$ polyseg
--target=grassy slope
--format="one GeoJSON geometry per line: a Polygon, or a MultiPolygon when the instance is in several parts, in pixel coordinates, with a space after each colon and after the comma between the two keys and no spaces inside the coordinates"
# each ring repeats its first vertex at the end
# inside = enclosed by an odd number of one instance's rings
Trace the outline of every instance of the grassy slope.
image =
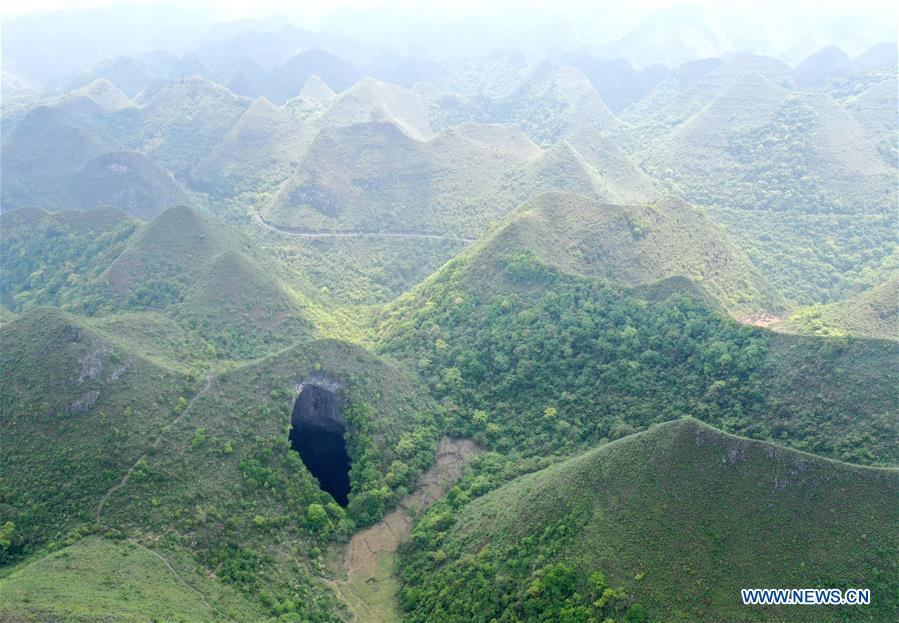
{"type": "Polygon", "coordinates": [[[603,278],[622,285],[635,286],[675,276],[689,277],[720,304],[734,314],[756,311],[778,311],[783,303],[752,267],[748,260],[727,238],[726,234],[699,210],[672,198],[641,206],[618,206],[602,203],[578,195],[563,193],[545,193],[516,211],[487,241],[483,254],[496,254],[519,248],[532,249],[545,264],[572,274],[603,278]]]}
{"type": "Polygon", "coordinates": [[[96,123],[87,118],[77,117],[56,107],[40,106],[32,110],[7,133],[5,131],[2,146],[3,171],[2,202],[5,209],[34,206],[58,210],[73,176],[92,159],[105,153],[121,150],[121,146],[96,123]]]}
{"type": "Polygon", "coordinates": [[[379,519],[385,508],[407,493],[416,475],[432,461],[438,437],[434,406],[418,382],[401,369],[385,363],[358,347],[331,339],[306,343],[215,377],[182,420],[165,433],[156,451],[146,456],[139,475],[110,497],[102,521],[136,537],[169,532],[175,545],[190,548],[203,566],[212,570],[270,613],[296,612],[315,621],[334,620],[339,609],[333,594],[317,576],[323,575],[321,550],[329,539],[379,519]],[[348,449],[353,460],[351,500],[346,514],[322,491],[286,442],[296,384],[322,378],[341,385],[342,414],[350,430],[348,449]],[[306,520],[309,504],[321,504],[329,510],[325,527],[311,527],[306,520]],[[400,451],[396,449],[402,438],[407,445],[400,451]]]}
{"type": "Polygon", "coordinates": [[[117,152],[103,155],[93,159],[74,175],[71,195],[62,200],[63,205],[77,209],[88,209],[106,205],[111,205],[124,210],[144,220],[149,220],[165,209],[189,203],[190,199],[184,189],[156,164],[137,152],[117,152]]]}
{"type": "Polygon", "coordinates": [[[251,240],[207,215],[182,206],[165,212],[139,232],[103,275],[111,290],[124,298],[132,308],[161,310],[210,345],[212,357],[251,358],[319,333],[319,327],[326,331],[347,331],[339,326],[344,319],[317,303],[311,286],[300,277],[285,270],[279,262],[253,248],[251,240]]]}
{"type": "Polygon", "coordinates": [[[38,209],[22,209],[2,212],[0,219],[3,234],[0,240],[0,295],[2,302],[13,310],[24,311],[40,305],[50,305],[64,309],[85,309],[101,302],[103,298],[99,286],[99,276],[124,249],[130,237],[140,224],[124,212],[113,208],[99,208],[87,211],[64,211],[51,213],[38,209]]]}
{"type": "Polygon", "coordinates": [[[0,500],[0,515],[16,524],[18,551],[25,553],[46,543],[63,539],[69,530],[93,520],[92,510],[103,494],[132,465],[151,439],[174,415],[179,396],[191,386],[183,377],[166,372],[103,338],[76,318],[55,310],[43,309],[26,314],[2,328],[2,384],[0,452],[0,470],[4,494],[0,500]]]}
{"type": "Polygon", "coordinates": [[[205,191],[221,196],[227,196],[243,192],[255,193],[274,188],[288,177],[298,165],[303,154],[314,134],[314,128],[304,123],[287,108],[275,106],[263,98],[252,103],[218,144],[191,172],[191,181],[205,191]]]}
{"type": "MultiPolygon", "coordinates": [[[[197,562],[183,562],[189,574],[215,574],[269,616],[291,612],[311,621],[336,621],[339,608],[331,591],[316,577],[322,573],[321,547],[336,534],[345,535],[355,524],[371,523],[408,491],[416,475],[433,460],[439,425],[437,409],[414,378],[358,347],[332,340],[309,342],[206,380],[167,373],[100,336],[78,319],[52,310],[28,314],[2,328],[3,373],[0,519],[15,523],[11,553],[14,559],[73,543],[93,529],[96,517],[109,536],[123,536],[176,553],[190,552],[197,562]],[[342,412],[352,432],[349,448],[353,460],[351,505],[346,515],[317,485],[286,441],[296,383],[323,376],[341,384],[342,412]],[[321,504],[328,512],[324,527],[306,522],[309,504],[321,504]]],[[[9,611],[50,609],[50,598],[34,599],[36,577],[24,576],[9,611]]],[[[81,593],[82,584],[73,585],[70,596],[75,613],[103,607],[104,593],[81,593]]],[[[94,553],[78,550],[70,553],[75,568],[90,567],[94,553]]],[[[172,604],[186,620],[201,620],[189,602],[172,604]]],[[[140,563],[129,571],[138,575],[147,572],[140,563]]],[[[137,608],[144,595],[129,594],[137,608]]],[[[205,580],[196,584],[211,599],[205,580]]]]}
{"type": "MultiPolygon", "coordinates": [[[[773,334],[762,366],[762,384],[769,397],[768,425],[759,426],[743,420],[743,425],[730,428],[752,437],[771,439],[802,450],[855,463],[881,465],[899,465],[899,450],[894,443],[899,405],[894,389],[898,382],[895,363],[899,358],[899,349],[894,341],[861,338],[851,339],[773,334]]],[[[726,414],[740,419],[740,414],[726,414]]]]}
{"type": "Polygon", "coordinates": [[[391,123],[372,122],[324,131],[314,140],[301,166],[263,213],[274,223],[314,230],[413,231],[471,236],[480,234],[486,224],[505,215],[540,191],[563,190],[598,196],[608,200],[645,200],[654,193],[652,183],[605,137],[589,130],[578,131],[569,142],[563,140],[543,152],[519,130],[509,125],[462,124],[449,129],[426,141],[412,139],[391,123]]]}
{"type": "MultiPolygon", "coordinates": [[[[576,68],[548,61],[527,68],[522,58],[504,60],[502,53],[486,58],[479,70],[498,73],[480,84],[476,83],[484,77],[465,75],[466,84],[445,85],[446,74],[455,70],[441,67],[441,75],[434,78],[439,87],[441,83],[454,90],[446,93],[427,84],[415,88],[429,103],[432,120],[436,127],[443,129],[465,122],[506,123],[517,125],[534,141],[543,147],[549,147],[574,131],[586,127],[604,130],[616,127],[618,122],[584,73],[576,68]],[[503,63],[510,61],[519,67],[502,68],[503,63]]],[[[458,64],[460,68],[473,59],[467,59],[458,64]]]]}
{"type": "Polygon", "coordinates": [[[162,166],[186,178],[190,170],[200,162],[222,139],[250,105],[250,100],[236,96],[224,87],[197,77],[170,81],[140,109],[136,123],[129,131],[138,133],[133,138],[142,151],[162,166]]]}
{"type": "MultiPolygon", "coordinates": [[[[683,621],[888,621],[897,617],[895,552],[899,530],[894,504],[899,494],[899,473],[893,469],[871,469],[835,462],[770,444],[728,435],[690,418],[654,427],[517,480],[471,503],[460,512],[455,525],[437,544],[446,562],[424,563],[406,586],[423,589],[428,596],[407,620],[426,620],[442,606],[495,584],[530,583],[529,570],[511,566],[511,559],[498,559],[493,570],[482,568],[483,584],[477,581],[478,562],[563,525],[562,546],[551,558],[572,564],[582,582],[593,569],[602,571],[647,608],[648,620],[683,621]],[[739,589],[750,587],[866,587],[872,589],[872,607],[818,608],[752,608],[739,605],[739,589]],[[453,591],[436,591],[450,581],[453,591]]],[[[403,559],[421,564],[423,556],[411,546],[403,559]]],[[[470,620],[463,611],[453,617],[444,612],[441,621],[470,620]]]]}
{"type": "Polygon", "coordinates": [[[312,336],[359,336],[355,320],[328,302],[301,274],[290,270],[279,260],[254,246],[255,242],[206,214],[185,206],[167,210],[144,226],[115,208],[50,214],[37,210],[18,210],[3,214],[3,302],[13,311],[24,311],[40,305],[52,305],[96,317],[95,325],[109,337],[167,367],[181,370],[194,364],[215,365],[228,360],[254,358],[312,336]]]}
{"type": "Polygon", "coordinates": [[[750,209],[796,209],[808,212],[882,213],[893,202],[892,185],[895,169],[880,155],[877,144],[881,136],[863,126],[828,95],[799,92],[774,68],[764,66],[763,61],[778,62],[757,57],[753,64],[736,57],[710,73],[656,110],[634,119],[635,125],[629,132],[644,167],[687,200],[701,205],[750,209]]]}
{"type": "Polygon", "coordinates": [[[416,141],[389,122],[371,122],[322,132],[311,145],[303,163],[266,212],[267,218],[276,223],[315,229],[352,229],[468,234],[476,233],[486,220],[497,217],[511,209],[514,199],[510,186],[514,170],[523,167],[536,148],[499,134],[470,141],[464,131],[444,133],[428,141],[416,141]]]}
{"type": "Polygon", "coordinates": [[[190,566],[193,561],[183,553],[179,558],[166,551],[166,557],[137,543],[108,541],[99,537],[88,537],[54,553],[17,568],[0,582],[0,616],[8,620],[49,621],[63,620],[81,623],[118,622],[150,623],[161,620],[197,623],[235,620],[258,620],[262,615],[231,590],[212,579],[195,572],[190,566]]]}
{"type": "Polygon", "coordinates": [[[313,118],[318,127],[323,128],[344,126],[371,121],[385,121],[393,123],[402,129],[408,135],[423,141],[433,135],[425,106],[421,98],[413,92],[395,85],[378,81],[371,78],[364,78],[351,87],[341,92],[330,102],[320,117],[313,118]]]}
{"type": "Polygon", "coordinates": [[[899,301],[899,276],[893,278],[854,297],[826,305],[802,309],[793,314],[784,322],[777,325],[777,330],[792,333],[801,333],[819,335],[849,335],[894,340],[899,339],[899,313],[896,308],[899,301]]]}
{"type": "Polygon", "coordinates": [[[892,150],[883,138],[883,126],[876,111],[889,103],[883,88],[839,104],[827,95],[799,92],[774,68],[732,59],[666,99],[643,101],[628,118],[635,124],[623,138],[645,169],[672,191],[697,205],[709,207],[711,217],[727,225],[735,240],[791,305],[806,305],[837,300],[858,291],[858,273],[875,268],[896,247],[891,215],[895,205],[895,161],[886,155],[892,150]]]}
{"type": "Polygon", "coordinates": [[[262,245],[296,271],[302,274],[332,301],[351,306],[384,303],[394,299],[425,278],[458,253],[466,245],[465,241],[452,239],[417,239],[342,237],[311,239],[267,233],[261,240],[262,245]]]}

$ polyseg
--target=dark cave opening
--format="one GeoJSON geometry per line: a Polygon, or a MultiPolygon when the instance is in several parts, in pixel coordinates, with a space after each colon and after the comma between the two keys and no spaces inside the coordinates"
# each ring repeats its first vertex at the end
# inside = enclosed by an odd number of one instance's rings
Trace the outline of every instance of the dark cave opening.
{"type": "Polygon", "coordinates": [[[350,488],[349,474],[350,462],[344,441],[345,425],[339,413],[337,395],[324,387],[316,385],[304,385],[296,399],[291,418],[292,428],[289,437],[292,448],[299,453],[301,459],[313,476],[318,479],[321,489],[331,494],[337,503],[343,507],[347,507],[350,488]]]}

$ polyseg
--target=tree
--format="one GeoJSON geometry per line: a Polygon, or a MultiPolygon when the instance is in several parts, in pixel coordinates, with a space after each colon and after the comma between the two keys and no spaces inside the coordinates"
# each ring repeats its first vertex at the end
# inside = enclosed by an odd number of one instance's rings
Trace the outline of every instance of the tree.
{"type": "Polygon", "coordinates": [[[324,506],[318,503],[312,503],[308,505],[306,512],[306,525],[311,532],[316,533],[321,533],[328,524],[329,520],[328,514],[324,506]]]}
{"type": "Polygon", "coordinates": [[[0,527],[0,559],[6,558],[8,554],[10,554],[12,550],[15,534],[15,523],[8,521],[0,527]]]}

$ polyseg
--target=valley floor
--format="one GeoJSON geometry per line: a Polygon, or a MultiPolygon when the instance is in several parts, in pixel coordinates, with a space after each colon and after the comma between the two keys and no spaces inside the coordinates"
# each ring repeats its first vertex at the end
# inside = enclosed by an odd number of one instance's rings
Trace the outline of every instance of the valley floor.
{"type": "Polygon", "coordinates": [[[479,450],[473,441],[466,439],[457,440],[445,438],[440,441],[435,464],[419,477],[414,492],[404,498],[396,509],[375,525],[356,533],[342,551],[333,551],[335,574],[341,579],[333,583],[335,590],[348,606],[356,623],[392,623],[401,621],[401,615],[397,608],[397,579],[395,575],[396,553],[400,544],[408,538],[414,518],[443,496],[461,477],[463,469],[479,450]]]}

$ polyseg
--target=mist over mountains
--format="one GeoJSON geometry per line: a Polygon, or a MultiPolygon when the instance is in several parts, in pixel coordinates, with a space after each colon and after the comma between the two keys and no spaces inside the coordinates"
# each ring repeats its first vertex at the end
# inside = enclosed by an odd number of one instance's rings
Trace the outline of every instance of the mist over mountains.
{"type": "Polygon", "coordinates": [[[129,621],[404,622],[897,621],[899,379],[897,46],[895,8],[727,3],[617,5],[508,3],[257,6],[233,6],[233,20],[212,5],[114,4],[3,16],[0,142],[0,621],[129,621]],[[870,588],[874,600],[862,606],[742,606],[738,590],[749,587],[870,588]]]}

